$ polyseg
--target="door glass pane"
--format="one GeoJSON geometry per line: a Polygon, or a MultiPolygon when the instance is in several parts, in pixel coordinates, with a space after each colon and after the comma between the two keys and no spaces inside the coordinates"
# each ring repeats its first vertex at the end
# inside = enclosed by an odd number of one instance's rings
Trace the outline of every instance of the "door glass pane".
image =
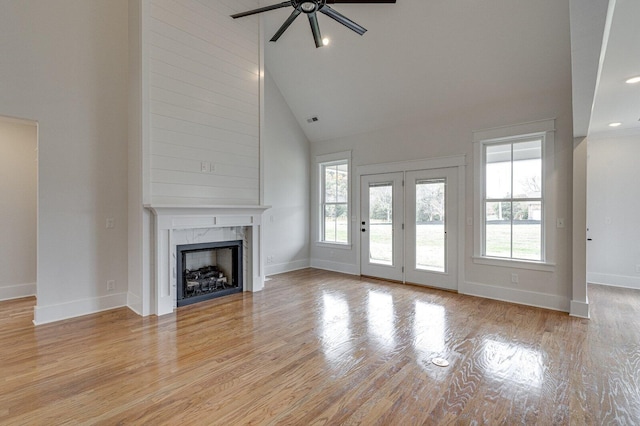
{"type": "Polygon", "coordinates": [[[416,181],[416,269],[445,272],[446,241],[445,224],[445,179],[440,179],[416,181]]]}
{"type": "Polygon", "coordinates": [[[485,213],[485,241],[485,256],[504,257],[511,257],[511,202],[487,202],[485,213]]]}
{"type": "Polygon", "coordinates": [[[370,184],[369,189],[369,262],[378,264],[393,265],[393,184],[389,182],[385,183],[370,184]]]}
{"type": "Polygon", "coordinates": [[[519,259],[534,260],[538,261],[542,259],[541,252],[541,237],[542,233],[541,218],[542,207],[540,201],[534,202],[519,202],[513,203],[514,210],[513,219],[513,252],[512,257],[519,259]]]}

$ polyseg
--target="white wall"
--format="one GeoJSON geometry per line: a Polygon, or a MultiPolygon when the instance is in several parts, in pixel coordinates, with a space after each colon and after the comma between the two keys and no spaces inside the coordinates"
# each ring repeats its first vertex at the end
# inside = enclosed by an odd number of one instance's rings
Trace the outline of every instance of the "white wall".
{"type": "Polygon", "coordinates": [[[150,178],[152,204],[217,205],[242,205],[259,203],[260,148],[259,143],[260,119],[260,36],[257,18],[234,21],[228,15],[250,5],[229,1],[204,2],[196,0],[150,0],[148,10],[148,25],[145,29],[145,48],[148,55],[148,70],[144,77],[148,83],[151,169],[150,178]]]}
{"type": "Polygon", "coordinates": [[[588,172],[587,215],[588,237],[592,239],[587,245],[588,250],[587,261],[587,282],[640,289],[640,185],[640,168],[637,163],[640,158],[640,135],[632,136],[588,140],[588,172]]]}
{"type": "Polygon", "coordinates": [[[40,323],[124,305],[127,283],[127,0],[1,0],[0,5],[0,58],[0,115],[19,117],[39,121],[39,212],[36,322],[40,323]],[[105,230],[105,218],[115,218],[116,228],[105,230]],[[107,293],[106,280],[116,280],[116,291],[107,293]]]}
{"type": "Polygon", "coordinates": [[[303,268],[309,266],[309,181],[310,177],[309,154],[309,143],[307,139],[281,94],[270,74],[265,72],[265,125],[262,144],[264,151],[264,203],[273,207],[266,212],[264,219],[265,270],[267,275],[303,268]]]}
{"type": "Polygon", "coordinates": [[[36,219],[37,209],[36,201],[37,193],[37,126],[33,123],[29,123],[12,120],[6,120],[0,117],[0,300],[36,295],[36,233],[37,223],[36,219]]]}
{"type": "MultiPolygon", "coordinates": [[[[571,176],[573,142],[572,131],[571,92],[568,58],[566,75],[559,76],[557,87],[542,88],[524,98],[506,99],[468,109],[462,109],[453,114],[427,118],[419,123],[408,123],[404,126],[313,144],[311,152],[312,159],[317,155],[348,150],[352,150],[352,162],[354,172],[359,165],[432,158],[463,154],[467,157],[465,206],[458,206],[465,209],[466,218],[473,218],[473,152],[472,131],[556,117],[555,154],[555,169],[550,171],[556,190],[555,199],[556,209],[555,216],[565,218],[567,227],[557,230],[556,246],[557,264],[554,272],[546,272],[473,264],[473,226],[467,226],[465,231],[464,264],[464,274],[459,279],[458,287],[460,292],[568,311],[571,294],[571,241],[570,206],[572,195],[571,176]],[[511,273],[519,274],[519,283],[515,285],[511,283],[511,273]]],[[[317,245],[312,241],[311,256],[313,265],[355,274],[360,273],[357,258],[359,243],[358,220],[352,222],[352,234],[355,239],[351,250],[335,250],[332,258],[331,250],[317,245]]],[[[317,226],[317,177],[312,173],[312,236],[318,235],[317,226]]],[[[354,179],[352,185],[359,185],[354,179]]]]}

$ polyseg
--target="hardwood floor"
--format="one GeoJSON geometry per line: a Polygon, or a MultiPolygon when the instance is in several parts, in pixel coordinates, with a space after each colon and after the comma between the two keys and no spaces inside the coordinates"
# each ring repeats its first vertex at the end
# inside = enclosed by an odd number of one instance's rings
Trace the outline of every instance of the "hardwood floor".
{"type": "Polygon", "coordinates": [[[564,425],[640,424],[640,291],[593,286],[589,290],[593,320],[576,319],[562,313],[310,269],[274,277],[260,294],[240,294],[178,309],[177,313],[159,318],[142,318],[124,308],[39,327],[31,325],[33,298],[0,303],[0,425],[115,424],[227,425],[246,424],[392,424],[515,424],[564,425]],[[450,367],[436,367],[431,361],[436,356],[448,359],[450,367]]]}

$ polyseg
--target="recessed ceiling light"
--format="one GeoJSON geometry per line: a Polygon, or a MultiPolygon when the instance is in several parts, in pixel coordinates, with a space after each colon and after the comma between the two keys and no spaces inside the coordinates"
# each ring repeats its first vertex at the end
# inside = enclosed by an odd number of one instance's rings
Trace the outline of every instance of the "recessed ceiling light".
{"type": "Polygon", "coordinates": [[[322,41],[323,45],[325,46],[329,45],[330,41],[330,39],[328,38],[324,38],[322,41]]]}
{"type": "Polygon", "coordinates": [[[611,127],[617,127],[621,125],[623,123],[619,122],[613,122],[608,125],[611,127]]]}
{"type": "Polygon", "coordinates": [[[628,78],[630,79],[626,80],[626,83],[631,84],[640,83],[640,76],[635,76],[637,77],[628,78]]]}

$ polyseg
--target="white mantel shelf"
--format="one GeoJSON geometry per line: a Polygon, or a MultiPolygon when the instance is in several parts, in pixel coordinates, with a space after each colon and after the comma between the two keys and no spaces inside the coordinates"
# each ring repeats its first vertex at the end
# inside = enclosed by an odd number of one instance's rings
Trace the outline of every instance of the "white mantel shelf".
{"type": "Polygon", "coordinates": [[[170,204],[145,204],[144,207],[154,210],[175,209],[187,210],[192,209],[197,211],[209,209],[210,210],[220,210],[224,211],[229,210],[249,210],[264,211],[272,207],[271,206],[255,205],[192,205],[170,204]]]}
{"type": "Polygon", "coordinates": [[[152,211],[155,217],[155,299],[153,306],[156,315],[163,315],[173,312],[176,307],[175,298],[176,275],[175,270],[175,243],[174,233],[182,230],[199,229],[211,229],[229,227],[245,227],[248,231],[248,236],[250,245],[248,262],[249,272],[245,278],[245,291],[253,292],[262,290],[264,285],[264,268],[262,240],[262,214],[271,206],[255,205],[189,205],[167,204],[145,204],[144,207],[152,211]]]}

